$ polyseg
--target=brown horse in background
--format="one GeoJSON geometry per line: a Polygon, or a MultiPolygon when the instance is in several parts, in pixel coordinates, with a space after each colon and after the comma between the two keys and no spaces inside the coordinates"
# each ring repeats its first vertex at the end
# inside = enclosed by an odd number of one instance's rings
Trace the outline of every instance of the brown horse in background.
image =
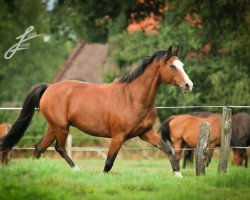
{"type": "MultiPolygon", "coordinates": [[[[0,151],[0,160],[1,164],[7,164],[9,162],[10,158],[9,151],[0,151]]],[[[11,127],[11,124],[0,124],[0,137],[2,137],[6,135],[9,131],[11,127]]]]}
{"type": "Polygon", "coordinates": [[[74,170],[78,168],[68,155],[65,149],[66,139],[68,135],[70,126],[74,126],[86,133],[95,136],[112,138],[103,172],[110,172],[118,152],[125,141],[138,136],[145,141],[160,149],[169,156],[170,162],[173,170],[177,176],[181,176],[179,170],[179,165],[169,145],[164,142],[153,128],[156,118],[157,112],[155,106],[155,100],[158,89],[162,82],[180,87],[183,93],[191,91],[193,86],[192,82],[188,77],[183,68],[183,63],[178,59],[179,46],[174,52],[170,46],[167,51],[158,51],[151,56],[146,58],[140,66],[131,73],[109,84],[94,84],[77,81],[67,81],[51,84],[41,84],[32,88],[25,99],[22,110],[19,117],[7,135],[0,139],[0,150],[5,151],[9,151],[21,138],[30,123],[36,107],[40,107],[41,111],[48,123],[48,127],[47,131],[41,140],[36,146],[34,154],[37,158],[56,140],[55,149],[67,162],[74,170]]]}
{"type": "Polygon", "coordinates": [[[221,137],[221,122],[222,116],[219,114],[213,114],[206,118],[203,118],[186,114],[181,115],[177,115],[169,117],[162,125],[160,129],[162,136],[163,141],[168,141],[174,145],[176,157],[178,161],[180,160],[182,151],[181,149],[187,146],[191,148],[196,148],[198,141],[199,134],[200,128],[200,122],[207,122],[210,124],[211,132],[210,142],[209,147],[211,148],[209,151],[208,164],[210,161],[215,147],[220,145],[221,137]]]}
{"type": "MultiPolygon", "coordinates": [[[[245,113],[239,113],[232,116],[232,131],[231,146],[234,147],[248,147],[250,144],[250,118],[249,114],[245,113]]],[[[240,166],[243,164],[244,160],[245,162],[244,166],[247,167],[248,165],[248,160],[247,149],[241,148],[233,148],[233,159],[232,164],[235,165],[240,166]]]]}
{"type": "MultiPolygon", "coordinates": [[[[190,148],[186,143],[184,146],[184,148],[188,148],[184,150],[183,153],[184,154],[183,157],[183,168],[186,168],[187,161],[191,162],[192,163],[193,163],[193,159],[194,151],[192,150],[187,149],[190,148]]],[[[215,113],[204,111],[199,111],[201,112],[196,112],[188,113],[191,115],[203,118],[206,118],[210,116],[211,115],[215,114],[215,113]]]]}

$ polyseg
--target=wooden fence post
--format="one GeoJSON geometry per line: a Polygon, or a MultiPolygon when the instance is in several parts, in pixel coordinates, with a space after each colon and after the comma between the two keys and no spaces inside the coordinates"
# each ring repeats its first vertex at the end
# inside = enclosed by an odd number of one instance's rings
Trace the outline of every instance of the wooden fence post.
{"type": "Polygon", "coordinates": [[[230,146],[231,137],[232,133],[232,109],[228,108],[229,107],[224,107],[223,110],[223,114],[221,128],[221,148],[219,161],[218,172],[221,173],[226,173],[227,171],[227,165],[229,152],[230,146]]]}
{"type": "Polygon", "coordinates": [[[72,158],[72,136],[70,133],[67,138],[67,146],[66,144],[67,148],[67,152],[70,158],[72,158]]]}
{"type": "Polygon", "coordinates": [[[205,166],[208,160],[208,155],[209,149],[208,149],[210,141],[210,132],[211,132],[209,123],[207,122],[201,122],[200,125],[200,133],[196,150],[195,151],[195,156],[196,174],[197,176],[204,175],[205,175],[205,166]]]}

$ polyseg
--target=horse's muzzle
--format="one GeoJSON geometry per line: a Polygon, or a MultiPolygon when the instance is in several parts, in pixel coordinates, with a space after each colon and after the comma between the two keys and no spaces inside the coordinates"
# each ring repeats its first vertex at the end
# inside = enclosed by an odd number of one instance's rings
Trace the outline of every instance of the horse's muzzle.
{"type": "Polygon", "coordinates": [[[184,84],[180,86],[182,93],[187,93],[191,91],[192,91],[193,85],[194,84],[189,83],[185,83],[187,84],[184,84]]]}

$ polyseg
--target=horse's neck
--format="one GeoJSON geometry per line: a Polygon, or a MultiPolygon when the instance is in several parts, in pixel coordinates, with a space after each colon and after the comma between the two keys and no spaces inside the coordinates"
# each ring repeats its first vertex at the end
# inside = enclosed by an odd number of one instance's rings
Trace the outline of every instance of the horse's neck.
{"type": "Polygon", "coordinates": [[[159,70],[160,70],[159,66],[157,63],[153,62],[154,63],[150,64],[140,76],[130,83],[129,84],[129,89],[134,100],[140,103],[144,108],[148,108],[154,106],[155,106],[155,100],[159,86],[160,86],[160,74],[159,70]]]}

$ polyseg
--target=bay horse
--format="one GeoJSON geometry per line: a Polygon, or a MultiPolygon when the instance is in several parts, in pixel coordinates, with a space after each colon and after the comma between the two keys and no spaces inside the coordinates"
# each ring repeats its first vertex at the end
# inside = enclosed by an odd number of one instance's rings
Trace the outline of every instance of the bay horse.
{"type": "MultiPolygon", "coordinates": [[[[231,146],[234,147],[248,147],[250,144],[250,118],[249,114],[245,113],[239,113],[232,116],[232,131],[231,146]]],[[[244,160],[245,162],[244,166],[247,167],[248,165],[248,160],[247,149],[241,148],[233,148],[233,159],[232,164],[235,165],[240,166],[243,164],[244,160]]]]}
{"type": "Polygon", "coordinates": [[[48,127],[47,131],[40,141],[35,147],[34,156],[37,158],[56,140],[55,150],[63,157],[73,170],[78,170],[78,168],[67,154],[65,147],[66,140],[69,132],[69,126],[73,126],[90,135],[101,137],[112,138],[103,172],[109,172],[123,143],[127,140],[138,136],[141,139],[162,150],[169,157],[172,168],[176,176],[182,177],[178,163],[169,145],[164,142],[153,128],[156,119],[157,113],[155,106],[155,100],[159,86],[163,82],[174,85],[184,93],[186,93],[192,90],[193,84],[186,73],[183,68],[183,63],[178,59],[179,46],[173,51],[171,45],[167,51],[157,51],[151,56],[145,58],[141,65],[129,74],[109,84],[94,84],[78,81],[65,81],[52,84],[40,84],[33,87],[26,97],[20,114],[7,135],[0,139],[0,150],[7,151],[11,149],[21,138],[30,123],[36,107],[39,107],[41,112],[44,116],[48,123],[48,127]]]}
{"type": "MultiPolygon", "coordinates": [[[[190,148],[187,144],[183,146],[185,147],[183,148],[188,148],[184,150],[183,153],[183,166],[182,166],[185,170],[187,162],[187,161],[191,162],[192,164],[193,160],[194,151],[192,150],[187,149],[190,148]]],[[[215,113],[204,111],[198,111],[200,112],[196,112],[188,113],[191,115],[203,118],[206,118],[215,113]]]]}
{"type": "MultiPolygon", "coordinates": [[[[209,147],[211,148],[209,151],[208,161],[207,164],[209,164],[215,147],[220,145],[221,137],[221,124],[222,116],[219,114],[213,114],[206,118],[203,118],[186,114],[180,115],[175,115],[168,118],[161,126],[160,130],[162,135],[162,139],[171,143],[175,149],[175,154],[178,161],[180,160],[182,151],[181,149],[185,147],[196,148],[198,141],[199,134],[200,128],[200,122],[207,122],[210,124],[211,132],[210,142],[209,147]]],[[[186,163],[184,161],[184,168],[186,163]]]]}
{"type": "MultiPolygon", "coordinates": [[[[6,164],[8,163],[10,159],[10,155],[9,151],[0,151],[0,160],[1,164],[6,164]]],[[[11,124],[0,124],[0,137],[2,137],[8,133],[11,127],[11,124]]]]}

